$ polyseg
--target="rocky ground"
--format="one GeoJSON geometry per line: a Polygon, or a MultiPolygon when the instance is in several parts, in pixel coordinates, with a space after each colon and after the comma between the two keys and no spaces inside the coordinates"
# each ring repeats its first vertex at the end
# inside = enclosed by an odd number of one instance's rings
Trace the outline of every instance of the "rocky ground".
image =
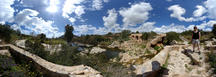
{"type": "MultiPolygon", "coordinates": [[[[108,47],[111,48],[118,48],[125,51],[125,52],[118,53],[120,58],[119,62],[129,67],[134,66],[136,71],[134,72],[137,74],[144,74],[147,72],[156,71],[158,70],[153,70],[153,66],[152,62],[157,61],[159,61],[161,67],[165,68],[166,70],[167,71],[163,71],[162,76],[169,77],[211,77],[212,75],[212,71],[208,62],[207,63],[208,56],[205,54],[211,51],[209,50],[208,50],[204,47],[212,47],[214,43],[215,45],[216,40],[214,38],[213,41],[206,41],[206,44],[202,44],[201,47],[200,52],[198,51],[192,52],[192,45],[191,45],[187,43],[189,42],[182,37],[180,38],[184,41],[179,44],[172,45],[168,46],[165,46],[163,50],[162,50],[152,58],[148,58],[144,57],[147,51],[146,50],[147,45],[142,43],[145,43],[143,42],[137,42],[133,40],[126,41],[122,43],[116,41],[108,47]]],[[[92,54],[105,52],[106,50],[102,48],[98,47],[93,47],[93,48],[86,51],[88,53],[92,54]]],[[[20,40],[17,45],[23,46],[23,41],[25,40],[20,40]]],[[[151,50],[150,54],[152,52],[151,50]]]]}
{"type": "Polygon", "coordinates": [[[168,73],[167,77],[209,77],[211,74],[209,70],[208,71],[209,65],[209,64],[205,62],[207,61],[205,61],[207,57],[205,53],[210,51],[206,50],[204,50],[204,48],[205,47],[201,46],[201,52],[199,53],[198,51],[192,52],[192,46],[187,46],[185,47],[181,46],[177,46],[176,49],[169,52],[169,57],[167,63],[167,69],[169,70],[168,73]]]}

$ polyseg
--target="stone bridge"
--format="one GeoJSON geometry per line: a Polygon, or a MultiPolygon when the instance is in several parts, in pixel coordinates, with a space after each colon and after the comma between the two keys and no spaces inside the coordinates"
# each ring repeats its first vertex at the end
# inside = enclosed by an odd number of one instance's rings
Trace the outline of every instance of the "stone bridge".
{"type": "Polygon", "coordinates": [[[36,55],[24,50],[20,48],[10,44],[5,44],[7,45],[0,45],[0,50],[5,49],[7,49],[14,59],[17,60],[28,61],[26,62],[32,61],[33,66],[35,66],[37,70],[43,72],[43,74],[44,74],[50,77],[102,77],[102,75],[97,71],[90,67],[84,65],[70,66],[65,66],[52,63],[45,60],[36,55]]]}

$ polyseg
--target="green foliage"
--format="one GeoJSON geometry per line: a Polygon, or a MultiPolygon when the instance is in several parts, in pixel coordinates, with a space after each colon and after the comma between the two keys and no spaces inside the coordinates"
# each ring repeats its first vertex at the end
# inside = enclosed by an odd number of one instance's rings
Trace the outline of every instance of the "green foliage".
{"type": "Polygon", "coordinates": [[[153,48],[157,51],[160,51],[161,47],[157,46],[156,46],[153,48]]]}
{"type": "Polygon", "coordinates": [[[79,42],[82,43],[88,44],[95,45],[95,46],[103,42],[108,42],[108,44],[110,40],[107,38],[103,36],[99,35],[82,35],[81,37],[74,39],[74,40],[79,42]]]}
{"type": "Polygon", "coordinates": [[[16,35],[21,33],[18,31],[14,31],[16,30],[11,29],[9,25],[1,25],[0,23],[0,38],[5,41],[5,42],[10,43],[17,39],[18,39],[18,35],[16,35]]]}
{"type": "Polygon", "coordinates": [[[143,44],[142,43],[141,48],[145,49],[147,47],[145,46],[147,45],[143,44]]]}
{"type": "Polygon", "coordinates": [[[66,44],[66,41],[62,39],[48,39],[44,41],[44,43],[52,45],[61,44],[66,44]]]}
{"type": "Polygon", "coordinates": [[[28,64],[23,63],[19,64],[16,64],[15,62],[11,57],[0,55],[0,73],[2,77],[40,77],[43,75],[40,75],[37,71],[33,70],[32,69],[30,65],[28,64]]]}
{"type": "Polygon", "coordinates": [[[72,33],[74,29],[73,26],[67,25],[65,27],[65,32],[64,37],[65,39],[68,43],[72,41],[73,35],[73,33],[72,33]]]}
{"type": "Polygon", "coordinates": [[[120,36],[118,40],[123,41],[129,40],[129,36],[131,33],[131,31],[129,30],[123,30],[120,34],[120,36]]]}
{"type": "Polygon", "coordinates": [[[185,31],[181,33],[180,34],[184,36],[192,36],[193,32],[192,30],[189,30],[185,31]]]}
{"type": "Polygon", "coordinates": [[[216,24],[214,24],[213,27],[212,33],[213,33],[215,37],[216,35],[216,24]]]}
{"type": "Polygon", "coordinates": [[[47,61],[55,62],[53,63],[64,65],[73,65],[77,63],[79,61],[74,60],[75,57],[76,59],[76,55],[79,51],[78,52],[77,47],[72,47],[66,44],[65,43],[62,47],[62,49],[58,54],[57,52],[51,55],[48,55],[47,59],[49,60],[47,61]]]}
{"type": "Polygon", "coordinates": [[[168,62],[170,55],[169,53],[165,61],[165,62],[162,66],[163,68],[167,68],[168,66],[168,62]]]}
{"type": "Polygon", "coordinates": [[[41,57],[45,59],[47,57],[48,53],[48,52],[44,50],[44,46],[42,45],[40,40],[36,39],[34,40],[30,41],[32,40],[26,40],[26,42],[25,46],[26,46],[28,51],[41,57]]]}
{"type": "Polygon", "coordinates": [[[141,34],[143,35],[140,37],[144,40],[152,39],[153,37],[157,35],[157,33],[153,32],[145,32],[141,34]]]}
{"type": "Polygon", "coordinates": [[[206,54],[208,55],[209,60],[208,60],[212,68],[214,68],[214,71],[212,72],[216,73],[216,54],[212,53],[211,53],[206,54]]]}
{"type": "Polygon", "coordinates": [[[46,35],[42,33],[43,34],[40,34],[36,37],[41,40],[39,41],[42,43],[44,43],[44,42],[46,39],[46,35]]]}
{"type": "Polygon", "coordinates": [[[167,34],[167,35],[164,41],[164,42],[166,45],[170,45],[173,40],[180,41],[182,40],[179,38],[180,34],[175,32],[169,32],[165,34],[167,34]]]}

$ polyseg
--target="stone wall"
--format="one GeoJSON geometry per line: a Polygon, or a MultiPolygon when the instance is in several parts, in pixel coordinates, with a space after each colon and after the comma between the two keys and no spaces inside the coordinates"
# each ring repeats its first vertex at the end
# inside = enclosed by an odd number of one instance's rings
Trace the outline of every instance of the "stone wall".
{"type": "Polygon", "coordinates": [[[38,70],[44,73],[46,76],[51,77],[101,77],[103,76],[99,74],[101,73],[97,71],[90,67],[84,65],[70,66],[65,66],[52,63],[47,61],[43,59],[38,56],[28,52],[22,49],[10,44],[6,44],[8,45],[0,45],[0,49],[8,48],[10,53],[14,57],[15,61],[20,61],[20,60],[28,62],[32,62],[31,64],[38,70]]]}

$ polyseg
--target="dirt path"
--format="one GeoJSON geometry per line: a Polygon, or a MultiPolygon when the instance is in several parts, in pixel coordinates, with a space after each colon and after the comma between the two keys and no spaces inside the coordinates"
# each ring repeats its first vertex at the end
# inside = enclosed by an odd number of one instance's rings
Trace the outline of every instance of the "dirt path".
{"type": "Polygon", "coordinates": [[[205,61],[207,57],[205,54],[205,52],[209,52],[206,50],[204,50],[203,46],[201,46],[201,50],[200,54],[197,50],[196,52],[192,52],[192,46],[188,46],[190,45],[186,46],[176,46],[176,49],[169,52],[168,64],[167,69],[169,70],[168,73],[168,77],[208,77],[211,75],[207,72],[209,72],[207,68],[209,67],[209,64],[205,62],[205,61]]]}

